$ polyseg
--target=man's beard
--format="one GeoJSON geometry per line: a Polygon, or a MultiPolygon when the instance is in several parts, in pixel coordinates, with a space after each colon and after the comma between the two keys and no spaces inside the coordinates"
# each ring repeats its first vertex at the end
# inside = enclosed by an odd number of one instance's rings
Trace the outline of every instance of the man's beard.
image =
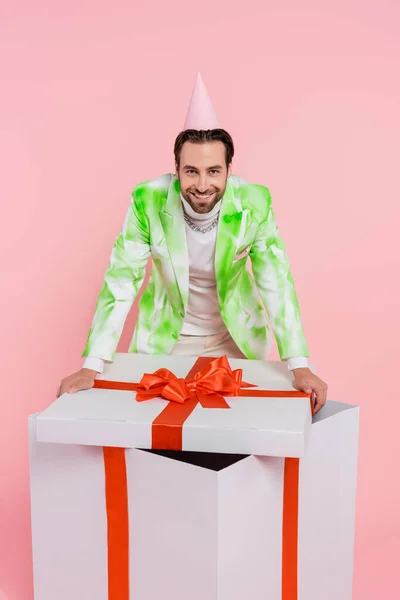
{"type": "Polygon", "coordinates": [[[226,187],[222,190],[215,188],[211,188],[201,195],[195,188],[190,188],[185,191],[181,190],[182,196],[195,212],[201,214],[205,214],[211,211],[214,207],[223,197],[226,187]],[[199,199],[195,199],[192,195],[193,193],[202,196],[206,196],[214,194],[213,199],[209,202],[203,202],[199,199]]]}

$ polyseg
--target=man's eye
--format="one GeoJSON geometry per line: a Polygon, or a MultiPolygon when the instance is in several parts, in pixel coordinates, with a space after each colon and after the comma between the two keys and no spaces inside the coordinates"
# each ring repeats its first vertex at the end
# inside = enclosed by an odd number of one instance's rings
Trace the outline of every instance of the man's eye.
{"type": "Polygon", "coordinates": [[[219,171],[217,170],[211,170],[210,173],[213,174],[218,174],[219,171]]]}

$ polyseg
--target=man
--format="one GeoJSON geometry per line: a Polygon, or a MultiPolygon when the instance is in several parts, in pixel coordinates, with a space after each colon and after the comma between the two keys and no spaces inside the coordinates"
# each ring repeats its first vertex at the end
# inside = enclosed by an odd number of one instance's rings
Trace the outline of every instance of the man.
{"type": "Polygon", "coordinates": [[[266,359],[270,349],[272,336],[266,316],[266,309],[275,335],[281,360],[286,360],[294,375],[294,388],[316,395],[315,413],[325,404],[327,385],[308,369],[308,355],[294,284],[284,246],[275,222],[269,190],[265,187],[248,183],[232,174],[233,142],[231,136],[219,127],[206,127],[217,122],[202,81],[198,77],[184,131],[177,137],[174,148],[176,172],[142,184],[134,189],[131,202],[122,230],[114,245],[83,356],[87,358],[82,369],[62,381],[57,395],[92,388],[97,373],[103,370],[104,362],[113,360],[126,318],[144,279],[146,265],[150,255],[153,262],[151,278],[139,304],[139,313],[130,351],[151,354],[227,356],[233,358],[266,359]],[[193,107],[200,94],[202,111],[200,118],[193,116],[193,107]],[[248,258],[251,263],[253,276],[247,268],[248,258]]]}

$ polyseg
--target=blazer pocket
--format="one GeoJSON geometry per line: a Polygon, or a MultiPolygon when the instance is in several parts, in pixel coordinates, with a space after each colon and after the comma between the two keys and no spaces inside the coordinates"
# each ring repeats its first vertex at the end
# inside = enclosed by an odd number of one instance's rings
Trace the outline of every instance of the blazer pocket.
{"type": "Polygon", "coordinates": [[[248,256],[248,255],[250,251],[250,245],[249,245],[241,252],[234,257],[233,261],[234,263],[248,256]]]}

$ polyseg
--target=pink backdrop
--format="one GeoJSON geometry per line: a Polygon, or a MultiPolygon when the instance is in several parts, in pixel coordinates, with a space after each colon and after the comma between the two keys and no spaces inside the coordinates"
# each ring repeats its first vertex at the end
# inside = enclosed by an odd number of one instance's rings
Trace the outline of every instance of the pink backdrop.
{"type": "MultiPolygon", "coordinates": [[[[28,475],[27,416],[52,402],[60,378],[78,368],[109,251],[122,222],[133,184],[172,169],[172,141],[183,123],[196,71],[200,69],[222,119],[237,141],[236,173],[271,187],[276,215],[290,255],[313,361],[330,385],[329,397],[362,405],[354,600],[397,599],[399,594],[400,494],[398,471],[400,400],[397,390],[400,328],[399,257],[400,55],[400,4],[389,0],[348,1],[247,0],[246,4],[221,0],[154,2],[68,0],[0,1],[1,92],[0,97],[1,274],[0,317],[2,394],[0,432],[0,588],[9,600],[32,600],[28,475]]],[[[126,333],[119,348],[128,349],[126,333]]]]}

